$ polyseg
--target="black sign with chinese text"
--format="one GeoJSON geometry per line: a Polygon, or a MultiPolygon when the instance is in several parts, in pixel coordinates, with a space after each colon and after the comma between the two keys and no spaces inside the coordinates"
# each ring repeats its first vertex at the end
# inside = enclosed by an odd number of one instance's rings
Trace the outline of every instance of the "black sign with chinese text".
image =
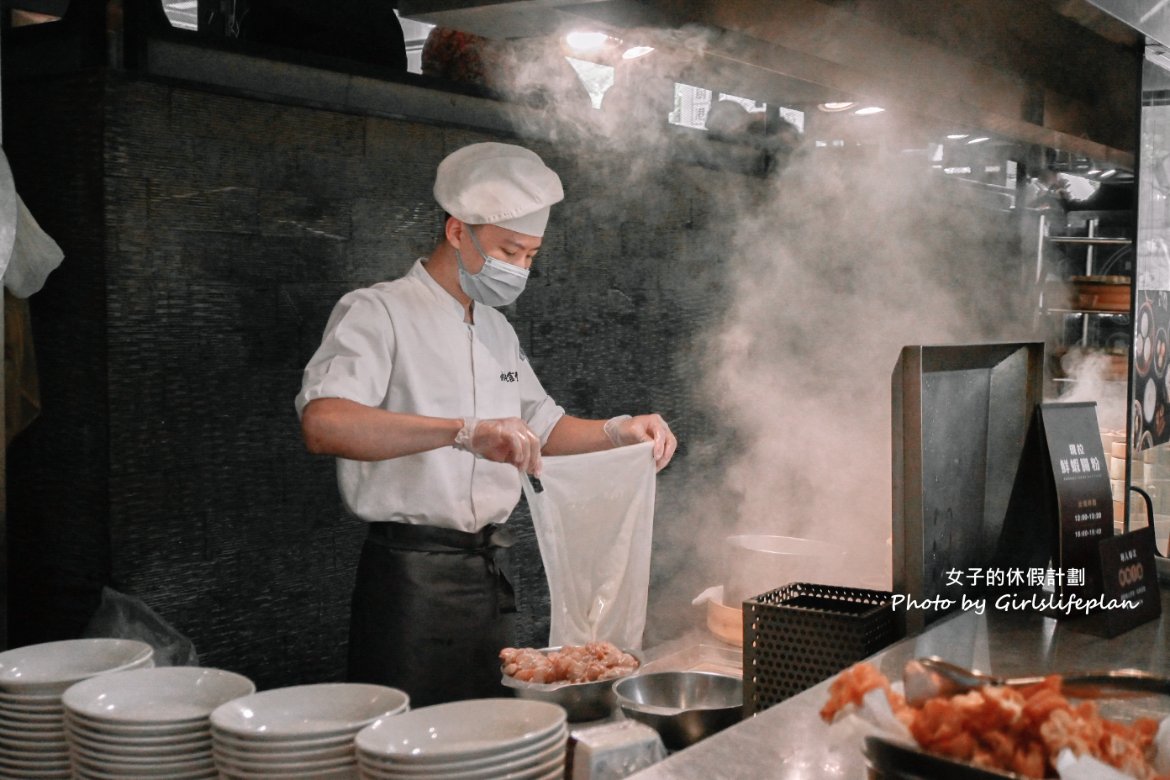
{"type": "Polygon", "coordinates": [[[1108,637],[1114,637],[1161,615],[1161,601],[1156,572],[1154,528],[1149,526],[1129,533],[1116,535],[1101,542],[1099,548],[1102,576],[1102,593],[1104,609],[1101,615],[1095,616],[1096,632],[1108,637]]]}
{"type": "Polygon", "coordinates": [[[1053,558],[1057,570],[1084,570],[1084,581],[1075,585],[1065,582],[1057,583],[1058,594],[1089,598],[1101,594],[1099,543],[1113,534],[1113,501],[1108,471],[1094,402],[1041,404],[1038,408],[1040,424],[1053,481],[1057,528],[1053,558]]]}

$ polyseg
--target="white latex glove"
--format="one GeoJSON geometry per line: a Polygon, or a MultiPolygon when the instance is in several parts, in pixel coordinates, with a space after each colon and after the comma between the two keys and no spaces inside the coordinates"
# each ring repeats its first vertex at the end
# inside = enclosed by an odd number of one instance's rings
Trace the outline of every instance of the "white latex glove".
{"type": "Polygon", "coordinates": [[[454,446],[490,461],[511,464],[525,472],[539,477],[541,471],[541,444],[539,438],[531,431],[523,420],[516,418],[486,419],[464,418],[464,425],[455,438],[454,446]]]}
{"type": "Polygon", "coordinates": [[[622,415],[612,418],[605,423],[603,429],[612,444],[616,447],[634,444],[645,441],[654,441],[653,452],[657,472],[669,463],[677,447],[677,440],[664,419],[658,414],[649,414],[636,416],[622,415]]]}

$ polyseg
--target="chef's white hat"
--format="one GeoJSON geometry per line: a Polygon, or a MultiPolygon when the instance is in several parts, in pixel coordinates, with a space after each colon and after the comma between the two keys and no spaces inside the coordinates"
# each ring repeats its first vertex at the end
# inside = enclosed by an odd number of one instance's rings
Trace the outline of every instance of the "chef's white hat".
{"type": "Polygon", "coordinates": [[[491,142],[467,145],[447,156],[438,166],[433,192],[437,201],[447,213],[468,224],[492,224],[530,236],[543,237],[551,206],[563,199],[564,195],[559,177],[534,152],[516,145],[491,142]]]}

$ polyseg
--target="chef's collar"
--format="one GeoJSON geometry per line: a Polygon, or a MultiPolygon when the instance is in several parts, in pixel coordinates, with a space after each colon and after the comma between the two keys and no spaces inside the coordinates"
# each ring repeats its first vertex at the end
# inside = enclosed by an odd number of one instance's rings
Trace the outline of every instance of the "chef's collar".
{"type": "Polygon", "coordinates": [[[463,304],[437,282],[426,269],[425,264],[426,258],[419,258],[407,275],[420,279],[423,284],[435,297],[437,303],[441,306],[446,308],[462,322],[465,317],[465,310],[463,304]]]}

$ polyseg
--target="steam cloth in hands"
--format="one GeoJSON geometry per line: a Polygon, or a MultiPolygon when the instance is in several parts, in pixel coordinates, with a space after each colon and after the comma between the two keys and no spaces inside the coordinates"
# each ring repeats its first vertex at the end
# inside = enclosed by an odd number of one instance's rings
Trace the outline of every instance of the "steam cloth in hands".
{"type": "Polygon", "coordinates": [[[624,649],[640,649],[646,620],[656,482],[651,441],[599,452],[543,458],[542,492],[536,493],[529,478],[522,479],[549,585],[551,608],[549,647],[606,640],[624,649]]]}
{"type": "Polygon", "coordinates": [[[7,267],[3,271],[4,286],[17,298],[27,298],[40,290],[49,274],[60,265],[65,255],[58,245],[40,226],[17,194],[17,214],[14,245],[7,267]]]}

